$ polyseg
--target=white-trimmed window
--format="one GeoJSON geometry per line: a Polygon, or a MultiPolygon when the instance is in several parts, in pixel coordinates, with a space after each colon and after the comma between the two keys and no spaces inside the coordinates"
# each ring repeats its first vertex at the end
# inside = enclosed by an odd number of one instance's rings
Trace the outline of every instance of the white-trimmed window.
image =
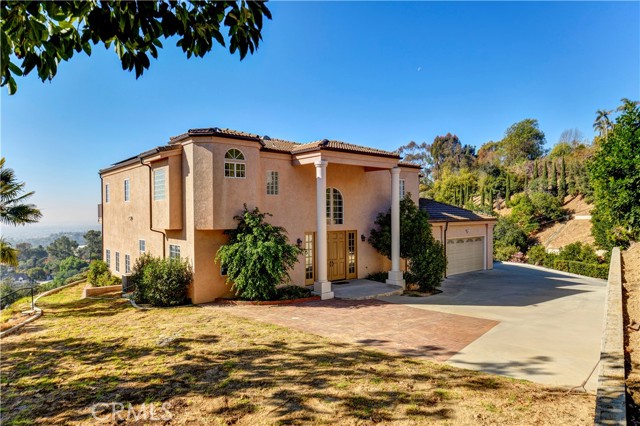
{"type": "Polygon", "coordinates": [[[245,178],[246,174],[245,162],[245,158],[243,154],[240,150],[234,148],[227,151],[225,155],[225,161],[224,165],[225,171],[225,177],[232,178],[245,178]]]}
{"type": "Polygon", "coordinates": [[[139,239],[139,251],[141,254],[146,252],[146,241],[141,239],[140,241],[139,239]]]}
{"type": "Polygon", "coordinates": [[[163,167],[162,169],[158,169],[154,170],[154,188],[153,197],[154,201],[165,200],[166,194],[166,171],[163,167]]]}
{"type": "Polygon", "coordinates": [[[127,202],[130,200],[130,181],[129,179],[125,179],[124,182],[124,201],[127,202]]]}
{"type": "Polygon", "coordinates": [[[399,191],[400,199],[404,198],[406,194],[405,187],[405,179],[400,179],[399,182],[399,191]]]}
{"type": "Polygon", "coordinates": [[[106,249],[105,254],[105,261],[108,267],[112,266],[111,265],[111,251],[108,249],[106,249]]]}
{"type": "Polygon", "coordinates": [[[278,195],[279,193],[279,175],[278,171],[267,171],[267,195],[278,195]]]}
{"type": "Polygon", "coordinates": [[[115,254],[115,271],[118,272],[120,271],[120,254],[121,253],[117,252],[115,254]]]}
{"type": "Polygon", "coordinates": [[[342,195],[338,189],[334,188],[326,188],[326,214],[327,224],[339,225],[343,224],[344,216],[344,212],[343,199],[342,195]]]}
{"type": "Polygon", "coordinates": [[[178,245],[170,245],[169,248],[169,255],[170,259],[180,259],[180,246],[178,245]]]}
{"type": "Polygon", "coordinates": [[[305,233],[304,249],[305,257],[305,283],[312,283],[315,277],[314,264],[314,255],[315,257],[314,246],[315,245],[314,238],[315,234],[313,232],[305,233]]]}
{"type": "Polygon", "coordinates": [[[131,272],[130,263],[130,256],[129,254],[125,254],[125,273],[129,273],[131,272]]]}
{"type": "Polygon", "coordinates": [[[105,184],[105,203],[109,203],[110,201],[110,186],[107,182],[107,184],[105,184]]]}

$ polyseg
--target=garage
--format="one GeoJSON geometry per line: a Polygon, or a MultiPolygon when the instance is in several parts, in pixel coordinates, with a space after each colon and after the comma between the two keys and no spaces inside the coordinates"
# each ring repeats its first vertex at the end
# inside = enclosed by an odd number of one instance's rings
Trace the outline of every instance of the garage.
{"type": "Polygon", "coordinates": [[[448,262],[447,265],[447,276],[484,269],[484,254],[485,246],[484,237],[473,237],[471,238],[462,238],[448,239],[446,249],[448,262]]]}
{"type": "Polygon", "coordinates": [[[493,269],[493,231],[496,221],[494,217],[421,197],[419,207],[429,214],[429,220],[434,238],[441,242],[446,242],[445,247],[447,262],[447,276],[455,275],[475,271],[493,269]]]}

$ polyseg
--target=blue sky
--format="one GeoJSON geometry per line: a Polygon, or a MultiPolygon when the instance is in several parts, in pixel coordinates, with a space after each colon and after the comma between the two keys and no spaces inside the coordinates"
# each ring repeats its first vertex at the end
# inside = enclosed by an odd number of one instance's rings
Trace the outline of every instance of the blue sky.
{"type": "Polygon", "coordinates": [[[590,139],[593,135],[592,125],[596,109],[617,107],[621,97],[640,99],[640,2],[613,3],[580,2],[558,3],[314,2],[310,3],[270,2],[274,20],[267,22],[259,52],[241,62],[218,47],[206,59],[188,59],[169,41],[144,76],[136,81],[134,73],[122,71],[114,52],[95,46],[91,57],[79,56],[61,65],[53,82],[41,83],[34,74],[18,80],[18,94],[11,96],[1,89],[2,156],[37,195],[32,199],[44,212],[43,224],[94,224],[101,191],[97,169],[167,142],[169,137],[196,127],[228,127],[301,142],[330,138],[392,150],[412,140],[431,142],[436,135],[456,133],[463,143],[479,146],[488,141],[501,139],[507,127],[525,118],[537,118],[551,147],[564,129],[578,128],[590,139]]]}

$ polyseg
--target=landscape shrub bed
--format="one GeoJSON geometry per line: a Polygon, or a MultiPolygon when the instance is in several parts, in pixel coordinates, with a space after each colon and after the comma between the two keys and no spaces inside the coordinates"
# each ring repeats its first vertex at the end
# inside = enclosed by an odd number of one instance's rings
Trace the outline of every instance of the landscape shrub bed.
{"type": "Polygon", "coordinates": [[[133,299],[138,303],[146,303],[156,306],[166,307],[183,305],[188,303],[187,293],[187,289],[192,280],[192,271],[188,261],[176,258],[170,259],[163,259],[150,256],[143,256],[144,258],[134,266],[134,270],[132,276],[136,286],[135,290],[133,294],[133,299]]]}
{"type": "Polygon", "coordinates": [[[597,278],[608,279],[609,265],[605,264],[589,263],[575,261],[559,260],[554,260],[554,269],[567,272],[597,278]]]}

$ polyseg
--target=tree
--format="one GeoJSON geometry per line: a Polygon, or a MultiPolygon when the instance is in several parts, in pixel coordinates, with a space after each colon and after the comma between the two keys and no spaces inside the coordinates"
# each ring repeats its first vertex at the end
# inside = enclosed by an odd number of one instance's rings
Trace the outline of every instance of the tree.
{"type": "Polygon", "coordinates": [[[231,283],[238,296],[251,300],[272,300],[276,294],[276,286],[283,282],[288,282],[290,278],[288,270],[292,268],[298,260],[298,256],[304,252],[301,248],[288,242],[285,229],[265,222],[265,218],[271,214],[260,212],[258,208],[249,211],[245,204],[243,215],[233,217],[238,222],[237,229],[225,232],[229,235],[229,242],[218,250],[216,259],[227,271],[227,282],[231,283]]]}
{"type": "Polygon", "coordinates": [[[78,246],[78,242],[71,240],[68,236],[63,236],[58,238],[52,243],[47,247],[47,251],[51,257],[60,260],[70,257],[74,256],[75,251],[78,246]]]}
{"type": "Polygon", "coordinates": [[[89,230],[83,237],[87,243],[88,259],[90,261],[94,259],[100,260],[103,257],[101,256],[102,250],[102,235],[100,231],[93,230],[89,230]]]}
{"type": "Polygon", "coordinates": [[[551,171],[549,177],[549,184],[548,182],[549,192],[553,195],[557,195],[557,174],[556,161],[552,159],[551,164],[551,171]]]}
{"type": "Polygon", "coordinates": [[[399,155],[403,156],[403,160],[409,162],[421,165],[421,171],[423,176],[420,183],[426,189],[431,185],[430,176],[432,170],[433,162],[429,149],[429,145],[424,142],[419,144],[413,141],[412,141],[407,144],[399,147],[397,151],[399,155]]]}
{"type": "Polygon", "coordinates": [[[26,202],[34,193],[33,191],[25,193],[25,189],[26,184],[23,182],[18,182],[13,169],[5,167],[5,158],[0,158],[0,223],[7,225],[22,225],[36,222],[42,217],[42,213],[32,204],[26,204],[26,202]]]}
{"type": "Polygon", "coordinates": [[[540,157],[544,152],[543,147],[546,142],[544,133],[539,129],[537,120],[533,119],[525,119],[509,127],[505,133],[505,136],[500,143],[500,148],[503,153],[503,161],[505,165],[509,166],[525,160],[534,160],[540,157]]]}
{"type": "Polygon", "coordinates": [[[474,164],[476,157],[475,152],[475,148],[469,145],[462,145],[458,137],[449,133],[444,136],[436,136],[432,144],[427,146],[432,159],[434,175],[433,176],[434,180],[439,179],[444,169],[447,169],[454,172],[463,168],[468,168],[474,164]]]}
{"type": "Polygon", "coordinates": [[[0,236],[0,264],[10,266],[17,267],[19,263],[18,260],[18,250],[14,248],[2,238],[0,236]]]}
{"type": "Polygon", "coordinates": [[[608,133],[612,126],[612,123],[608,115],[613,112],[610,110],[597,110],[596,113],[596,118],[593,125],[594,130],[598,132],[601,137],[607,138],[608,133]]]}
{"type": "Polygon", "coordinates": [[[41,267],[35,267],[27,270],[26,273],[32,281],[41,281],[45,279],[47,275],[45,270],[41,267]]]}
{"type": "Polygon", "coordinates": [[[511,192],[511,181],[510,176],[511,175],[507,174],[506,182],[505,197],[505,203],[508,207],[509,200],[510,202],[511,192]]]}
{"type": "Polygon", "coordinates": [[[607,249],[617,245],[626,246],[633,240],[637,240],[640,236],[640,108],[633,102],[623,102],[622,113],[617,118],[607,138],[601,141],[590,165],[590,177],[594,193],[595,207],[592,213],[593,232],[597,245],[607,249]]]}
{"type": "Polygon", "coordinates": [[[568,190],[566,172],[566,166],[564,157],[561,157],[560,170],[560,175],[558,189],[558,197],[563,203],[565,198],[568,194],[568,190]]]}
{"type": "Polygon", "coordinates": [[[538,179],[539,175],[538,172],[538,163],[536,159],[534,162],[533,168],[533,172],[532,179],[538,179]]]}
{"type": "Polygon", "coordinates": [[[156,59],[163,39],[176,40],[176,45],[181,48],[189,59],[192,55],[203,57],[217,44],[228,47],[231,54],[239,51],[241,61],[249,52],[254,53],[262,39],[261,31],[264,17],[271,19],[271,13],[264,2],[250,1],[199,1],[175,2],[164,0],[125,2],[97,1],[84,2],[14,1],[0,3],[2,48],[0,58],[2,78],[1,86],[8,85],[10,95],[17,90],[16,76],[25,76],[35,69],[41,81],[50,80],[56,75],[59,62],[70,60],[76,52],[91,55],[92,45],[104,45],[106,49],[113,47],[122,64],[122,68],[131,71],[135,69],[137,79],[150,65],[149,55],[156,59]],[[228,29],[226,40],[222,30],[223,25],[228,29]],[[15,58],[21,60],[20,66],[14,62],[15,58]]]}
{"type": "MultiPolygon", "coordinates": [[[[423,291],[432,290],[438,287],[444,277],[446,269],[446,261],[442,244],[434,239],[428,219],[428,214],[424,211],[420,210],[410,197],[405,197],[400,202],[400,256],[408,261],[408,272],[406,278],[408,282],[418,284],[423,291]]],[[[371,230],[368,241],[379,253],[391,259],[391,210],[387,212],[378,214],[375,222],[376,228],[371,230]]]]}

